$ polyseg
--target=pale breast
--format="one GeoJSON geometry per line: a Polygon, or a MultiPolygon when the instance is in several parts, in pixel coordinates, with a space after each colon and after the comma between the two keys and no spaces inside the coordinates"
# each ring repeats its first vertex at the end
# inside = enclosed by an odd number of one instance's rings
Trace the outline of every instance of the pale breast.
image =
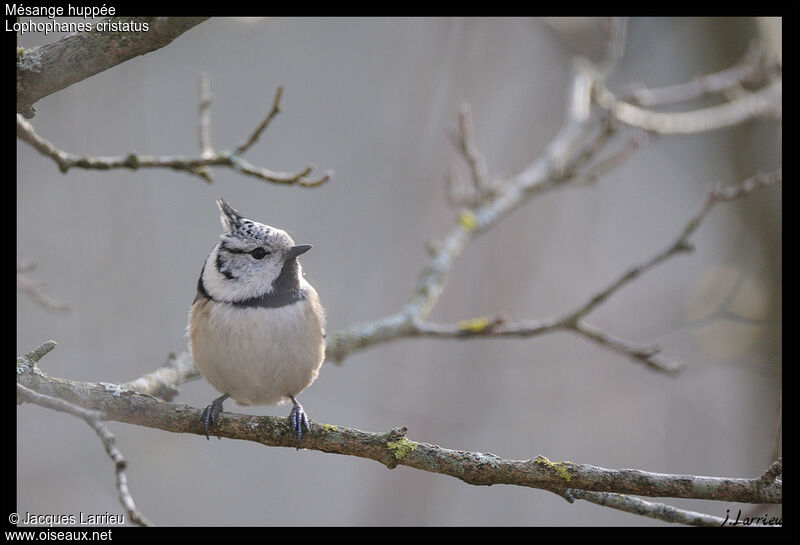
{"type": "Polygon", "coordinates": [[[297,395],[315,380],[324,359],[324,320],[318,298],[312,287],[308,298],[295,304],[277,308],[242,308],[201,298],[194,303],[190,312],[189,332],[191,340],[191,349],[196,366],[206,380],[220,392],[229,394],[234,400],[242,404],[277,404],[286,401],[289,395],[297,395]],[[310,312],[311,306],[317,306],[320,312],[310,312]]]}

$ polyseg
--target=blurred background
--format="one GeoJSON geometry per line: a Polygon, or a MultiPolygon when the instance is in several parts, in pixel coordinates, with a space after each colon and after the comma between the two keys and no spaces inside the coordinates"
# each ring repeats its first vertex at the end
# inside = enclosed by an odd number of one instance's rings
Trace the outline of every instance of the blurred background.
{"type": "MultiPolygon", "coordinates": [[[[61,172],[24,142],[17,143],[17,256],[39,264],[28,276],[47,283],[47,293],[72,306],[70,312],[48,312],[23,293],[17,295],[17,354],[24,353],[51,338],[59,344],[39,365],[51,375],[79,380],[125,382],[153,370],[186,347],[185,323],[203,261],[221,233],[215,200],[220,194],[249,218],[284,228],[299,242],[313,244],[302,265],[327,306],[329,334],[395,312],[405,303],[427,258],[423,244],[450,231],[459,210],[447,204],[445,174],[453,167],[465,180],[469,173],[450,139],[462,101],[472,106],[476,140],[492,174],[516,174],[535,159],[563,123],[573,59],[580,54],[598,59],[606,39],[604,19],[442,18],[211,18],[165,46],[38,101],[33,127],[62,150],[86,155],[198,154],[198,76],[208,72],[213,93],[212,136],[216,149],[233,148],[267,115],[277,85],[284,85],[283,110],[245,157],[254,164],[288,172],[308,165],[336,172],[332,181],[315,189],[278,186],[216,168],[214,184],[171,170],[61,172]]],[[[664,353],[689,365],[678,378],[663,376],[573,334],[558,333],[530,339],[401,340],[359,351],[338,366],[329,362],[300,399],[313,420],[378,432],[406,425],[409,439],[520,460],[538,455],[607,467],[727,477],[757,477],[772,463],[780,414],[781,366],[781,190],[778,186],[715,208],[693,238],[695,252],[676,257],[622,289],[585,321],[630,341],[663,344],[664,353]]],[[[765,120],[707,134],[657,138],[594,185],[569,187],[540,195],[471,243],[459,259],[431,319],[443,323],[498,313],[512,320],[560,316],[675,239],[714,183],[732,184],[782,164],[780,122],[765,120]]],[[[665,525],[661,522],[578,501],[572,505],[550,492],[513,486],[474,487],[450,477],[343,456],[177,434],[112,422],[137,505],[152,522],[167,525],[665,525]]],[[[111,462],[91,428],[74,417],[25,404],[17,412],[17,510],[35,513],[121,513],[111,462]]],[[[750,18],[636,19],[629,20],[627,50],[609,85],[614,91],[636,81],[655,88],[726,68],[740,59],[752,38],[763,38],[780,55],[780,21],[750,18]]],[[[219,394],[202,379],[183,385],[176,401],[202,408],[219,394]]],[[[750,505],[668,499],[668,504],[721,516],[750,505]]],[[[243,407],[230,403],[227,411],[286,416],[289,407],[243,407]]],[[[18,39],[21,47],[32,47],[61,37],[29,34],[18,39]]],[[[780,505],[760,510],[779,516],[780,505]]]]}

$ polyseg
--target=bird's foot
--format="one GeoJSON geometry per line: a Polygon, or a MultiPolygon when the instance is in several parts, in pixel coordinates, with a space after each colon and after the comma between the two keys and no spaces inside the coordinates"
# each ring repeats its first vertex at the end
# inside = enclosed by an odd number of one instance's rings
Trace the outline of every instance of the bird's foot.
{"type": "Polygon", "coordinates": [[[293,407],[290,413],[289,417],[292,430],[296,432],[297,436],[297,449],[299,450],[303,435],[303,428],[310,432],[311,430],[311,423],[303,409],[302,405],[296,400],[294,396],[290,395],[289,396],[293,404],[293,407]]]}
{"type": "Polygon", "coordinates": [[[207,439],[210,439],[209,434],[209,426],[212,425],[217,427],[218,434],[217,432],[218,439],[221,439],[219,432],[219,422],[218,417],[223,411],[223,402],[230,396],[226,394],[217,398],[202,410],[200,415],[204,422],[205,426],[205,432],[207,439]]]}

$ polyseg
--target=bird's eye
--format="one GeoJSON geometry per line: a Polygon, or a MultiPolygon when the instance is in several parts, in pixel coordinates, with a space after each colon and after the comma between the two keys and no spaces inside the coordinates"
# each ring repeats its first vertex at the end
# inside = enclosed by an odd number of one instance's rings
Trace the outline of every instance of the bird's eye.
{"type": "Polygon", "coordinates": [[[253,250],[250,253],[251,256],[258,260],[260,260],[267,256],[271,252],[267,252],[264,248],[260,247],[258,247],[253,250]]]}

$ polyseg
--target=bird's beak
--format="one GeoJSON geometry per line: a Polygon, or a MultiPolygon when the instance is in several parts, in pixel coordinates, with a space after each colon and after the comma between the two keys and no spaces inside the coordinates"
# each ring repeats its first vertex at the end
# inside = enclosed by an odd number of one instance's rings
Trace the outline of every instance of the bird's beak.
{"type": "Polygon", "coordinates": [[[287,259],[295,258],[311,249],[313,247],[308,244],[299,244],[301,245],[296,245],[290,248],[287,257],[287,259]]]}

